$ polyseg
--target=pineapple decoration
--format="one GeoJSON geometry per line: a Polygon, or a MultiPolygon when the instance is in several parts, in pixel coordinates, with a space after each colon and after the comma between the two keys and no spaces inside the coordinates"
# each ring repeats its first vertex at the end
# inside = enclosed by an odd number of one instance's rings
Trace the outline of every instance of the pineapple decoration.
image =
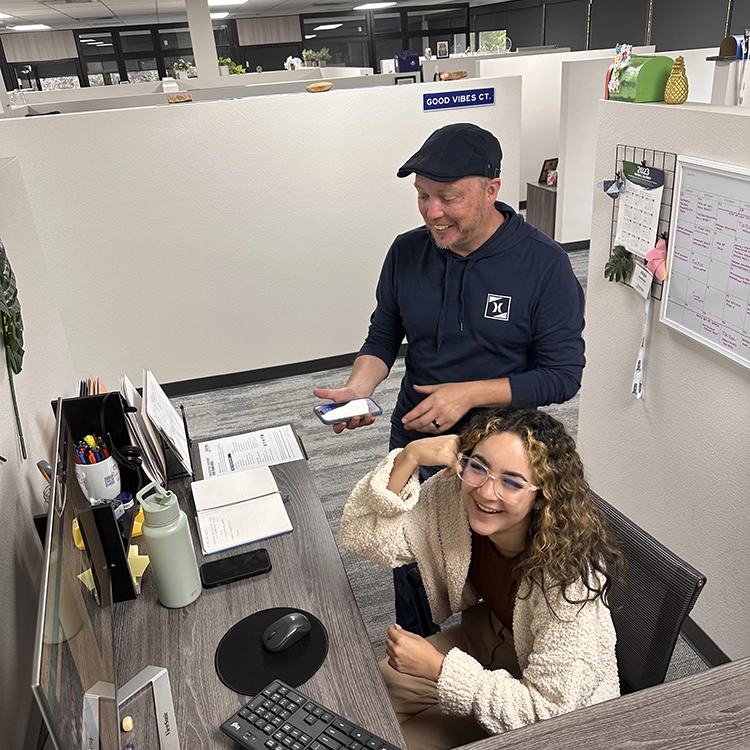
{"type": "Polygon", "coordinates": [[[685,70],[684,60],[683,56],[678,56],[675,60],[665,88],[664,101],[669,104],[682,104],[687,100],[688,94],[688,81],[685,70]]]}

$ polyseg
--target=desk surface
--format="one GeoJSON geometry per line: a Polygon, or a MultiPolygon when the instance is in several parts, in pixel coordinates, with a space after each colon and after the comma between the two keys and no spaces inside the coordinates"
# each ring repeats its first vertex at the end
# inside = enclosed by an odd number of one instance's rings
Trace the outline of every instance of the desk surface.
{"type": "Polygon", "coordinates": [[[741,660],[561,716],[465,746],[465,750],[578,750],[690,750],[746,750],[750,745],[750,658],[741,660]]]}
{"type": "MultiPolygon", "coordinates": [[[[271,606],[298,606],[315,614],[325,623],[330,635],[330,651],[322,667],[301,689],[307,694],[400,747],[404,745],[334,541],[306,465],[302,462],[272,467],[281,490],[294,494],[288,507],[296,532],[252,546],[267,546],[274,565],[272,574],[203,592],[198,601],[181,610],[168,610],[157,603],[150,575],[138,600],[117,607],[115,627],[119,645],[118,684],[122,684],[148,664],[167,667],[172,681],[182,750],[228,750],[237,746],[217,728],[244,701],[216,678],[213,662],[216,645],[229,627],[252,612],[271,606]]],[[[592,750],[611,749],[686,750],[750,747],[750,658],[464,746],[473,750],[592,750]]],[[[121,715],[132,714],[136,720],[136,730],[130,735],[137,750],[158,748],[150,694],[146,690],[121,709],[121,715]]]]}
{"type": "MultiPolygon", "coordinates": [[[[244,549],[267,547],[273,566],[271,573],[213,589],[204,590],[196,601],[184,609],[168,610],[157,602],[152,576],[146,574],[143,591],[137,600],[116,606],[115,635],[118,648],[117,680],[120,686],[149,664],[168,668],[177,715],[181,750],[226,750],[237,747],[218,727],[247,700],[221,684],[214,668],[214,654],[221,637],[235,623],[254,612],[271,607],[291,607],[303,609],[317,616],[329,631],[329,653],[319,671],[299,688],[311,697],[399,747],[405,747],[363,623],[306,462],[300,461],[271,467],[281,491],[292,493],[287,507],[295,532],[250,545],[244,549]]],[[[144,691],[121,708],[121,716],[133,715],[137,731],[123,736],[123,746],[131,739],[138,750],[158,748],[150,691],[144,691]]],[[[172,485],[186,510],[188,481],[172,485]]],[[[204,560],[196,534],[195,523],[191,522],[199,566],[204,560]]],[[[237,549],[209,557],[215,559],[235,553],[237,549]]]]}

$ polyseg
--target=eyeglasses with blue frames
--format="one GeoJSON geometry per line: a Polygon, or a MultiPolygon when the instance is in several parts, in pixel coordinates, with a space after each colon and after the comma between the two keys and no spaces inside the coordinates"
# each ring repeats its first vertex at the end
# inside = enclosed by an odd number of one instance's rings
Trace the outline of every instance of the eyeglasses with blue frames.
{"type": "Polygon", "coordinates": [[[463,482],[474,488],[481,488],[488,480],[493,479],[493,489],[496,496],[505,502],[512,503],[520,503],[527,497],[529,492],[541,489],[540,487],[531,484],[523,478],[513,474],[503,473],[498,476],[493,475],[485,465],[476,458],[458,453],[458,474],[463,482]]]}

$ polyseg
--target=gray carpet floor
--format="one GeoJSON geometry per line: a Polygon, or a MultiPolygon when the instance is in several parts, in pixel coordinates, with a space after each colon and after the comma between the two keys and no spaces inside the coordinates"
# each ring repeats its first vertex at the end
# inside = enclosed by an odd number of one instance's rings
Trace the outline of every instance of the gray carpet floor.
{"type": "MultiPolygon", "coordinates": [[[[378,389],[375,396],[385,413],[372,426],[336,435],[321,423],[313,413],[316,400],[311,391],[316,387],[341,387],[345,382],[350,369],[327,370],[250,385],[195,394],[174,399],[175,404],[184,405],[192,439],[200,441],[275,425],[291,424],[302,439],[309,456],[309,464],[329,523],[336,539],[343,505],[356,482],[370,470],[387,451],[389,432],[389,415],[394,408],[404,365],[403,360],[397,360],[389,377],[378,389]]],[[[378,658],[384,657],[384,639],[388,625],[394,621],[393,596],[391,572],[342,552],[342,558],[354,593],[366,624],[374,652],[378,658]]],[[[683,640],[679,641],[667,679],[673,679],[707,668],[703,662],[683,640]]],[[[565,404],[548,407],[548,411],[564,423],[573,436],[577,434],[578,396],[565,404]]],[[[569,253],[573,267],[585,290],[588,259],[588,250],[569,253]]]]}

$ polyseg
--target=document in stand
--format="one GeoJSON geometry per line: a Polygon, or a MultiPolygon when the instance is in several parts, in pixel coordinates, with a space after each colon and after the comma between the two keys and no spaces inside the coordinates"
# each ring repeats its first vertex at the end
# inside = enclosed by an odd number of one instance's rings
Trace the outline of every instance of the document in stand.
{"type": "Polygon", "coordinates": [[[176,410],[150,370],[144,370],[143,377],[143,408],[146,416],[165,439],[182,465],[189,474],[193,475],[187,436],[184,423],[176,410]]]}
{"type": "Polygon", "coordinates": [[[295,435],[290,425],[285,425],[199,443],[199,452],[203,476],[213,477],[257,467],[278,464],[305,458],[295,435]]]}
{"type": "Polygon", "coordinates": [[[291,532],[293,528],[274,478],[268,466],[192,482],[191,486],[196,510],[197,524],[203,552],[207,555],[281,534],[291,532]]]}
{"type": "Polygon", "coordinates": [[[128,405],[136,410],[125,414],[131,436],[142,451],[143,468],[151,481],[157,481],[162,484],[166,481],[166,461],[159,437],[154,427],[146,416],[142,406],[142,398],[129,378],[124,375],[120,378],[120,391],[128,405]]]}

